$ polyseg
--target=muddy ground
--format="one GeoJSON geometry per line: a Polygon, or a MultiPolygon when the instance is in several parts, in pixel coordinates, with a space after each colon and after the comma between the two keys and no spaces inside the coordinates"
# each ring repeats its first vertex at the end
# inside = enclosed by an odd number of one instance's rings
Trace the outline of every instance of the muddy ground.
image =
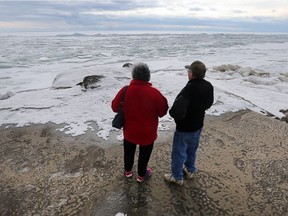
{"type": "Polygon", "coordinates": [[[112,137],[107,141],[98,138],[95,132],[89,132],[84,135],[73,137],[56,130],[61,126],[52,124],[26,126],[19,128],[1,126],[0,134],[0,215],[4,216],[21,215],[45,215],[113,216],[120,212],[124,213],[128,216],[136,216],[211,215],[279,215],[283,216],[288,215],[288,124],[250,111],[243,111],[235,113],[227,113],[219,117],[207,117],[202,135],[197,162],[199,173],[194,180],[185,180],[185,185],[181,187],[166,184],[163,179],[163,174],[170,172],[171,144],[174,130],[159,133],[159,138],[155,143],[150,164],[153,170],[153,175],[147,182],[140,184],[136,182],[135,176],[130,180],[123,178],[123,154],[121,142],[117,141],[112,132],[112,137]]]}

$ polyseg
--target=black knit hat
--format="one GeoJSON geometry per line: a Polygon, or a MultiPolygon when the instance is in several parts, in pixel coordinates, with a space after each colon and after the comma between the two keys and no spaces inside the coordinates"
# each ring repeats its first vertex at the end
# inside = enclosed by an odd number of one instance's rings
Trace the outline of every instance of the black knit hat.
{"type": "Polygon", "coordinates": [[[148,65],[144,63],[137,63],[139,64],[135,64],[132,71],[132,78],[136,80],[148,81],[147,82],[150,80],[150,71],[148,65]]]}

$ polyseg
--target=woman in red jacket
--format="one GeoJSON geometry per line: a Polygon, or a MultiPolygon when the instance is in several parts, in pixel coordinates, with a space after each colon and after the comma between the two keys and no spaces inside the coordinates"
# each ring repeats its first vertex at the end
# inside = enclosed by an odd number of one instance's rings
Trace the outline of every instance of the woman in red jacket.
{"type": "MultiPolygon", "coordinates": [[[[137,144],[139,146],[138,169],[138,174],[137,181],[142,182],[152,174],[152,169],[147,167],[152,151],[154,142],[157,138],[158,118],[166,115],[168,108],[167,99],[161,94],[159,90],[153,87],[151,83],[149,83],[150,77],[150,71],[147,65],[143,63],[135,64],[132,71],[132,79],[127,89],[123,105],[123,109],[125,120],[123,128],[124,140],[124,175],[129,178],[133,176],[132,170],[134,162],[134,158],[137,144]]],[[[118,113],[121,99],[125,86],[116,95],[112,102],[112,110],[118,113]]]]}

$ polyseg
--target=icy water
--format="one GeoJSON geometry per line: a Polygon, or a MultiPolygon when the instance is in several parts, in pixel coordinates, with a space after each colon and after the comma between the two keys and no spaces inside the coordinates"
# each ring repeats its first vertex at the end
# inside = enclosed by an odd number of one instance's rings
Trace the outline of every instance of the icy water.
{"type": "MultiPolygon", "coordinates": [[[[244,67],[253,67],[259,69],[266,70],[271,73],[276,72],[287,72],[287,49],[288,35],[269,35],[229,34],[171,34],[161,35],[157,34],[123,35],[100,35],[66,36],[43,36],[39,37],[35,36],[28,37],[4,36],[1,37],[1,50],[0,68],[32,68],[36,66],[45,66],[49,67],[55,64],[79,64],[79,66],[93,66],[93,64],[118,64],[119,62],[134,61],[138,59],[146,62],[163,60],[166,58],[172,58],[179,57],[180,61],[188,63],[197,58],[205,59],[210,66],[215,66],[221,64],[240,64],[244,67]],[[278,65],[272,66],[271,61],[278,65]]],[[[172,66],[171,62],[166,66],[172,66]]]]}
{"type": "MultiPolygon", "coordinates": [[[[122,86],[129,84],[131,77],[131,69],[121,67],[128,62],[133,63],[141,61],[147,63],[151,70],[151,83],[167,97],[170,107],[178,93],[187,82],[187,74],[184,66],[196,60],[204,61],[208,69],[206,79],[215,86],[215,102],[206,114],[219,115],[228,111],[237,111],[241,109],[249,109],[263,113],[269,113],[280,119],[283,115],[279,109],[287,109],[288,83],[288,35],[226,34],[89,34],[73,34],[69,35],[55,34],[48,36],[1,36],[0,57],[0,124],[21,126],[33,123],[43,123],[52,122],[58,124],[65,123],[64,132],[74,135],[84,134],[88,130],[97,131],[98,136],[104,139],[108,139],[112,130],[111,123],[114,114],[110,109],[111,101],[122,86]],[[86,91],[75,85],[88,75],[98,75],[105,76],[99,83],[99,88],[86,91]]],[[[160,120],[159,130],[166,130],[168,126],[173,120],[167,115],[160,120]]],[[[121,141],[121,131],[118,136],[121,141]]]]}

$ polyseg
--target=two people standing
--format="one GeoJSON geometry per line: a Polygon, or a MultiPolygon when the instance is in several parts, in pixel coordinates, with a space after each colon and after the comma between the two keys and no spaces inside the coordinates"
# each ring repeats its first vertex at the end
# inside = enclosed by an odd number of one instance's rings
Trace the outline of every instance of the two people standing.
{"type": "MultiPolygon", "coordinates": [[[[154,142],[157,137],[158,118],[166,115],[168,108],[167,99],[155,88],[149,83],[150,77],[150,70],[146,64],[141,63],[134,66],[132,73],[132,80],[128,88],[124,101],[123,110],[125,114],[125,121],[123,129],[124,139],[124,175],[129,178],[133,175],[132,171],[136,146],[139,145],[138,172],[137,182],[142,182],[152,174],[152,169],[147,167],[152,151],[154,142]]],[[[213,105],[213,87],[210,82],[205,80],[206,67],[201,61],[196,61],[187,67],[188,71],[188,83],[181,91],[176,98],[169,112],[174,119],[176,124],[176,130],[174,134],[172,149],[172,161],[171,168],[172,174],[164,174],[165,181],[179,185],[183,185],[184,174],[189,178],[193,178],[194,173],[196,172],[195,161],[201,133],[203,126],[205,111],[213,105]]],[[[112,103],[112,110],[118,113],[124,86],[117,94],[112,103]]]]}

